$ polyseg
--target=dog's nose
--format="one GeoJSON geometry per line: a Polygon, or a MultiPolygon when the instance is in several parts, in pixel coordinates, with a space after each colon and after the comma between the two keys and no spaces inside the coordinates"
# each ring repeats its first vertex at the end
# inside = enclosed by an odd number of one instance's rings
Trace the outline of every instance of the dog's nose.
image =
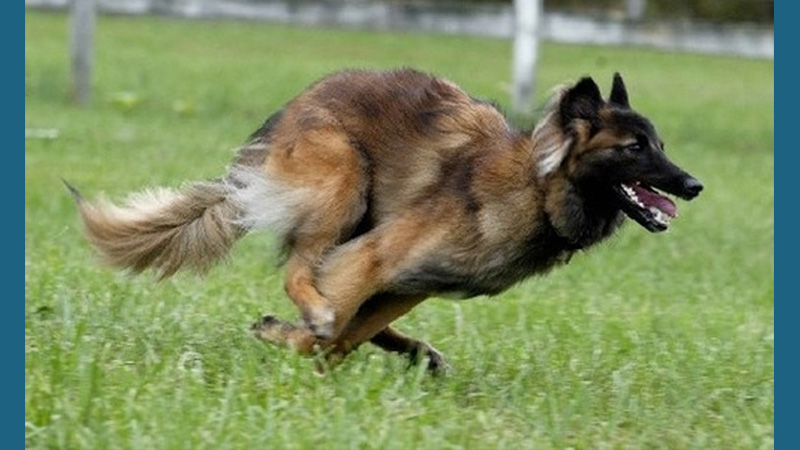
{"type": "Polygon", "coordinates": [[[694,197],[698,195],[703,189],[703,185],[696,179],[692,178],[688,178],[684,180],[684,190],[690,197],[694,197]]]}

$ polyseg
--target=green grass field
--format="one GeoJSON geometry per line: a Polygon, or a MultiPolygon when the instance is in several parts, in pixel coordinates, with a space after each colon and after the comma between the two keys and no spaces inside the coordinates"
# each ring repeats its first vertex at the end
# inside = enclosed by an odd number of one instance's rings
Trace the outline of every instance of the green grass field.
{"type": "Polygon", "coordinates": [[[399,321],[397,327],[440,348],[455,371],[437,379],[368,344],[323,378],[314,374],[312,361],[259,343],[248,334],[248,325],[266,312],[292,319],[297,315],[285,297],[270,235],[249,235],[236,246],[231,259],[202,279],[187,273],[159,284],[149,275],[133,278],[102,268],[81,235],[73,202],[60,181],[64,176],[91,198],[102,192],[117,200],[133,189],[220,176],[236,148],[271,113],[314,80],[337,68],[413,66],[449,77],[475,95],[508,104],[510,42],[475,38],[308,29],[249,23],[192,22],[151,18],[100,18],[97,28],[94,105],[82,110],[68,104],[67,21],[63,15],[27,12],[25,30],[25,128],[59,130],[56,139],[25,139],[25,435],[27,448],[286,448],[487,448],[774,448],[774,95],[772,62],[612,48],[543,45],[539,77],[542,100],[550,87],[590,73],[607,92],[615,69],[626,77],[633,106],[654,120],[672,158],[703,181],[707,189],[694,203],[678,202],[681,213],[668,234],[652,235],[630,222],[617,237],[543,278],[533,278],[497,297],[462,301],[430,300],[399,321]]]}

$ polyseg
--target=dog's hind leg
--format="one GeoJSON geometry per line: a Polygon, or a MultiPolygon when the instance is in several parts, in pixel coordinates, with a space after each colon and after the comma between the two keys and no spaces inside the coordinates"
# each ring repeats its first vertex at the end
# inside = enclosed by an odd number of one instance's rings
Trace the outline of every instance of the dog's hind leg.
{"type": "MultiPolygon", "coordinates": [[[[310,277],[297,284],[302,287],[307,283],[310,291],[320,296],[331,309],[333,319],[330,323],[331,337],[324,337],[305,319],[305,327],[283,322],[268,315],[252,327],[256,337],[270,343],[289,346],[303,354],[311,354],[316,349],[336,349],[336,353],[343,354],[349,352],[349,346],[339,338],[354,318],[362,304],[376,293],[382,285],[379,271],[381,266],[376,248],[380,246],[380,238],[369,233],[336,249],[317,270],[317,277],[312,280],[310,277]]],[[[297,304],[299,299],[305,302],[304,306],[308,307],[308,295],[296,298],[291,293],[297,294],[299,286],[287,287],[287,291],[297,304]]],[[[359,343],[370,338],[387,325],[376,328],[372,334],[359,339],[359,343]]]]}
{"type": "Polygon", "coordinates": [[[290,257],[287,263],[286,276],[284,287],[286,293],[300,311],[303,319],[315,336],[323,339],[332,337],[334,318],[334,312],[325,298],[315,288],[313,280],[313,268],[316,263],[315,259],[303,255],[300,251],[296,249],[290,257]]]}
{"type": "Polygon", "coordinates": [[[406,356],[410,359],[412,363],[417,364],[423,361],[427,357],[427,370],[433,373],[439,373],[449,371],[449,366],[440,352],[428,343],[417,339],[411,338],[391,327],[387,327],[370,339],[371,343],[387,351],[401,354],[406,356]]]}
{"type": "Polygon", "coordinates": [[[325,339],[333,337],[334,311],[328,301],[315,287],[315,270],[323,256],[341,241],[346,240],[363,217],[367,208],[366,195],[368,184],[366,162],[358,151],[350,142],[346,134],[334,125],[317,129],[305,130],[294,141],[283,143],[277,139],[266,162],[265,168],[268,176],[296,190],[298,200],[292,209],[294,220],[284,238],[289,253],[284,290],[299,309],[306,324],[318,338],[325,339]]]}

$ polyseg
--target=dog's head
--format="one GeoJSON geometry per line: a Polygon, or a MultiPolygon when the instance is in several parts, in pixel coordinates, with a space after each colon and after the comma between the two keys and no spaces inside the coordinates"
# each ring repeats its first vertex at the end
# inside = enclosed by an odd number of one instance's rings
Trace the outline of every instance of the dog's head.
{"type": "Polygon", "coordinates": [[[550,106],[550,112],[533,132],[534,145],[541,145],[537,167],[542,177],[557,173],[567,178],[574,187],[587,194],[619,209],[651,232],[667,230],[670,220],[677,215],[677,207],[671,199],[656,191],[659,190],[689,200],[697,196],[703,188],[701,183],[668,159],[664,150],[664,144],[650,121],[630,107],[627,90],[621,76],[617,72],[614,76],[611,92],[607,101],[602,98],[597,84],[590,78],[584,78],[560,93],[550,106]]]}

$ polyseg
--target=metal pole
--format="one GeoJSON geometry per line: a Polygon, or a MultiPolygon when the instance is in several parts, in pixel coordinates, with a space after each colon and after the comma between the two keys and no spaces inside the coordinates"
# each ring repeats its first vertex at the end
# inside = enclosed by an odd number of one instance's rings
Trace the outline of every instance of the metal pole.
{"type": "Polygon", "coordinates": [[[515,36],[513,46],[513,81],[512,104],[514,112],[521,115],[528,115],[532,114],[534,107],[535,76],[538,53],[538,30],[542,7],[542,0],[514,0],[515,18],[515,36]]]}
{"type": "Polygon", "coordinates": [[[646,10],[647,4],[647,0],[625,0],[626,11],[626,15],[629,20],[640,21],[644,16],[646,10]]]}
{"type": "Polygon", "coordinates": [[[95,0],[73,0],[71,15],[71,37],[70,48],[72,72],[72,85],[71,92],[73,100],[82,106],[88,106],[91,99],[91,92],[93,40],[95,21],[95,0]]]}

